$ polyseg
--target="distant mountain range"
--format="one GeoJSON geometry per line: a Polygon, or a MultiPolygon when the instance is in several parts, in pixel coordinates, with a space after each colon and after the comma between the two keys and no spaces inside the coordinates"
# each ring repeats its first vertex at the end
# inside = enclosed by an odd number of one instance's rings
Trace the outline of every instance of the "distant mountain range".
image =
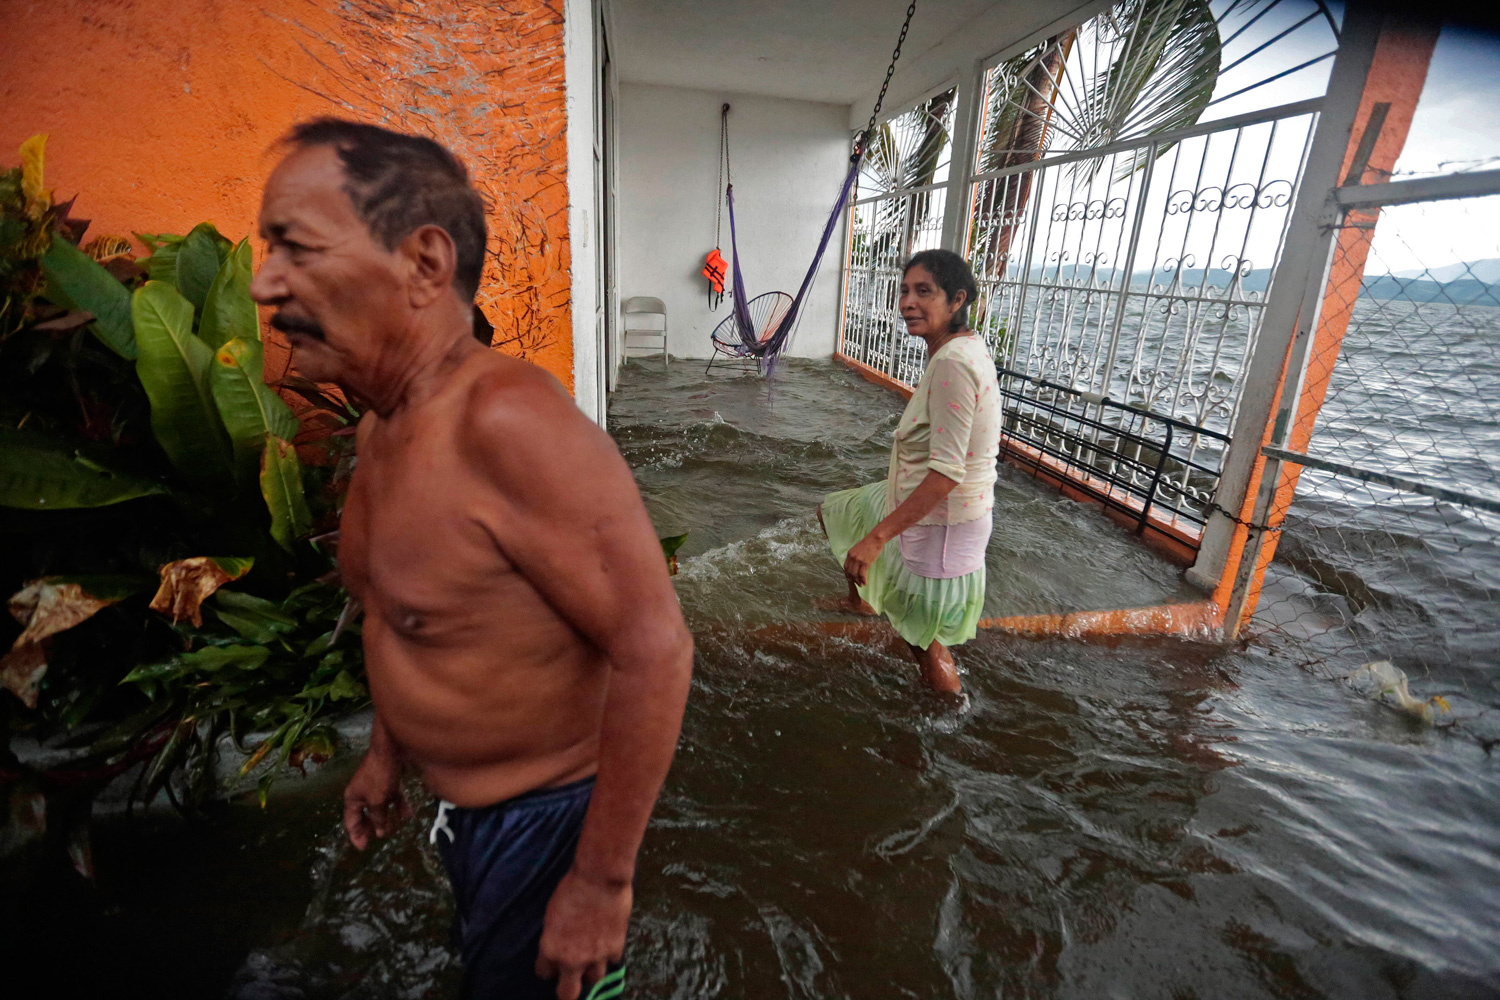
{"type": "MultiPolygon", "coordinates": [[[[1385,274],[1365,273],[1364,294],[1377,299],[1387,300],[1401,298],[1416,302],[1445,301],[1460,304],[1500,306],[1500,257],[1456,263],[1429,270],[1414,270],[1385,274]]],[[[1163,285],[1170,280],[1170,273],[1136,271],[1131,280],[1132,289],[1143,289],[1154,283],[1163,285]]],[[[1266,293],[1269,284],[1270,270],[1256,270],[1242,281],[1244,291],[1266,293]]],[[[1200,286],[1204,280],[1205,268],[1187,268],[1182,271],[1182,285],[1189,289],[1200,286]]],[[[1209,269],[1207,285],[1221,289],[1229,284],[1230,275],[1223,270],[1209,269]]],[[[1057,268],[1032,271],[1032,281],[1056,279],[1057,268]]],[[[1101,269],[1095,274],[1098,279],[1106,281],[1113,279],[1113,271],[1101,269]]],[[[1080,278],[1088,272],[1080,267],[1077,273],[1080,278]]],[[[1064,277],[1072,277],[1072,272],[1065,270],[1064,277]]]]}
{"type": "Polygon", "coordinates": [[[1394,272],[1393,277],[1407,279],[1421,279],[1447,283],[1456,280],[1475,280],[1482,283],[1491,284],[1500,283],[1500,257],[1456,263],[1429,270],[1422,269],[1394,272]]]}
{"type": "Polygon", "coordinates": [[[1500,257],[1474,261],[1460,262],[1431,269],[1419,269],[1397,272],[1391,275],[1365,276],[1365,290],[1371,297],[1384,299],[1405,298],[1415,302],[1446,301],[1461,304],[1500,306],[1500,257]]]}
{"type": "Polygon", "coordinates": [[[1364,282],[1364,294],[1377,299],[1407,299],[1414,302],[1446,302],[1500,307],[1500,284],[1471,279],[1436,281],[1387,275],[1372,278],[1367,275],[1364,282]]]}

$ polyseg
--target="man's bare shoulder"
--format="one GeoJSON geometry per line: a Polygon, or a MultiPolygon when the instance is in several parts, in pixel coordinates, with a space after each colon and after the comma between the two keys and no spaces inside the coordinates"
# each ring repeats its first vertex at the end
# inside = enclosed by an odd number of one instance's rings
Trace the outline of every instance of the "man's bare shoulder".
{"type": "Polygon", "coordinates": [[[478,360],[475,373],[468,384],[466,406],[469,415],[478,418],[492,416],[504,419],[507,410],[551,403],[571,405],[571,397],[558,379],[541,367],[525,360],[490,350],[478,360]]]}
{"type": "Polygon", "coordinates": [[[595,426],[578,409],[562,383],[547,371],[526,361],[492,352],[482,362],[468,386],[463,406],[463,424],[469,444],[483,447],[497,438],[507,439],[518,433],[544,437],[595,426]]]}
{"type": "Polygon", "coordinates": [[[613,453],[608,437],[579,410],[560,381],[536,365],[496,353],[486,358],[468,386],[462,409],[460,439],[466,454],[488,470],[506,479],[519,472],[534,480],[551,478],[553,470],[574,469],[596,458],[601,448],[613,453]]]}

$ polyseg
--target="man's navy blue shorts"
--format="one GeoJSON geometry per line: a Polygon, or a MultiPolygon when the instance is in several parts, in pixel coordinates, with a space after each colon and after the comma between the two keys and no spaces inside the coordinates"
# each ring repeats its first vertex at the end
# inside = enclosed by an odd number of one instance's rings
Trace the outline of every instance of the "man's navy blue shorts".
{"type": "MultiPolygon", "coordinates": [[[[535,964],[547,906],[557,885],[571,866],[594,784],[592,777],[558,787],[538,790],[486,807],[467,810],[442,801],[430,835],[443,859],[457,903],[457,935],[464,968],[464,996],[478,1000],[550,1000],[556,996],[556,981],[542,981],[535,974],[535,964]]],[[[612,1000],[623,993],[623,965],[611,965],[608,974],[584,994],[588,1000],[612,1000]]]]}

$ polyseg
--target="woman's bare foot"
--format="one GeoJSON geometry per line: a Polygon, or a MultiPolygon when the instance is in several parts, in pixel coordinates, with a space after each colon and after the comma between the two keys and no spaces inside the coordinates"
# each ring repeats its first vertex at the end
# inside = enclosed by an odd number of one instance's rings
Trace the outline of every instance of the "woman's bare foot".
{"type": "Polygon", "coordinates": [[[813,603],[816,610],[834,611],[863,616],[878,616],[878,612],[867,602],[857,596],[843,596],[841,597],[828,597],[815,599],[813,603]]]}
{"type": "Polygon", "coordinates": [[[907,644],[919,666],[924,682],[935,691],[956,694],[961,693],[961,684],[951,652],[939,642],[935,641],[925,650],[907,644]]]}

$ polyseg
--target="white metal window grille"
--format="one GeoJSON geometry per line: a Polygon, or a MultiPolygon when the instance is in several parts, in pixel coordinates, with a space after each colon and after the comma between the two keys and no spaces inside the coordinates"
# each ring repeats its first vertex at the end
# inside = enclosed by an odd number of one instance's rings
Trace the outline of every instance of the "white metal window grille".
{"type": "Polygon", "coordinates": [[[970,257],[980,281],[979,328],[1005,369],[1067,389],[1037,389],[1050,403],[1066,399],[1069,411],[1090,424],[1060,418],[1039,439],[1069,460],[1110,478],[1123,473],[1128,481],[1110,485],[1124,496],[1146,483],[1147,469],[1121,466],[1108,429],[1127,419],[1125,412],[1086,398],[1094,395],[1125,403],[1181,422],[1156,500],[1172,526],[1197,536],[1216,486],[1223,441],[1234,422],[1246,364],[1258,333],[1265,292],[1284,237],[1293,198],[1316,115],[1303,105],[1268,120],[1231,121],[1203,133],[1047,163],[976,180],[970,257]]]}
{"type": "MultiPolygon", "coordinates": [[[[961,163],[965,195],[948,209],[966,214],[968,224],[950,227],[981,284],[975,323],[1007,375],[1008,439],[1044,463],[1090,481],[1102,498],[1195,545],[1209,508],[1268,286],[1280,252],[1337,41],[1335,19],[1317,0],[1128,0],[1024,52],[999,59],[984,72],[969,161],[961,163]]],[[[903,336],[893,298],[900,255],[892,251],[872,263],[858,234],[872,223],[854,206],[842,353],[911,385],[921,374],[923,346],[903,336]],[[871,288],[857,279],[861,265],[886,283],[871,288]]]]}
{"type": "Polygon", "coordinates": [[[925,360],[923,344],[908,337],[898,314],[898,300],[901,263],[914,252],[939,246],[948,198],[957,89],[953,87],[878,125],[862,167],[853,201],[844,278],[844,354],[912,384],[919,378],[925,360]]]}
{"type": "Polygon", "coordinates": [[[1010,379],[1023,423],[1016,436],[1035,453],[1092,476],[1105,495],[1131,508],[1155,506],[1160,521],[1187,540],[1201,536],[1259,325],[1267,287],[1281,248],[1336,38],[1327,11],[1316,3],[1210,4],[1186,0],[1147,0],[1123,4],[987,71],[966,248],[981,282],[980,325],[1003,367],[1025,378],[1010,379]],[[1140,416],[1103,398],[1169,419],[1174,436],[1143,434],[1140,416]]]}

